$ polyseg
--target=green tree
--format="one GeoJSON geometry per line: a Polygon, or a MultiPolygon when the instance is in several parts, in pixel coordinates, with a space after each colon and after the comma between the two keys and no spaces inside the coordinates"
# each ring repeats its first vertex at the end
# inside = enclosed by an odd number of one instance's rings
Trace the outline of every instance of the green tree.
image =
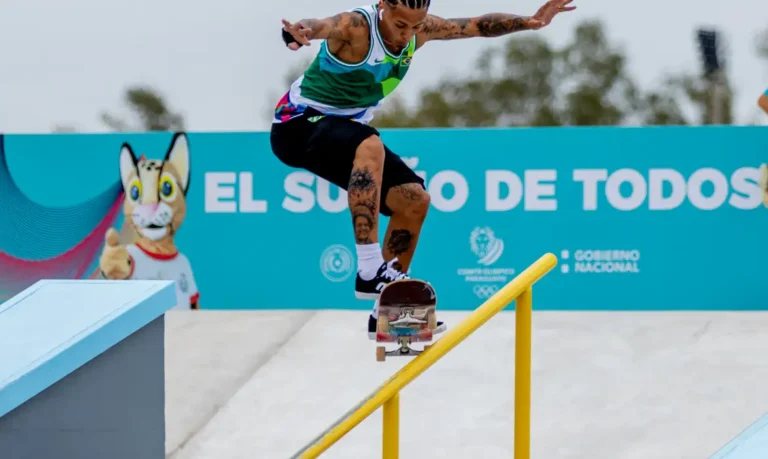
{"type": "Polygon", "coordinates": [[[434,87],[425,89],[421,94],[417,108],[409,109],[399,98],[389,102],[374,123],[379,127],[442,127],[616,125],[626,122],[644,108],[644,101],[626,67],[627,60],[622,50],[609,41],[602,23],[598,21],[587,21],[576,28],[570,42],[561,48],[555,48],[538,35],[511,37],[502,46],[489,48],[476,59],[476,73],[466,78],[443,79],[434,87]]]}
{"type": "Polygon", "coordinates": [[[643,95],[642,108],[640,112],[640,123],[644,125],[685,125],[690,124],[683,111],[679,101],[686,96],[675,83],[674,77],[667,77],[659,88],[656,88],[643,95]]]}
{"type": "Polygon", "coordinates": [[[125,91],[124,102],[137,120],[135,123],[131,123],[122,118],[113,115],[107,112],[101,113],[101,121],[116,132],[135,131],[183,131],[185,128],[183,116],[172,111],[162,95],[152,88],[147,86],[132,86],[125,91]]]}
{"type": "Polygon", "coordinates": [[[693,106],[697,119],[691,124],[725,124],[729,125],[734,123],[733,102],[733,89],[728,79],[727,73],[723,71],[720,75],[711,77],[700,75],[685,74],[669,79],[669,87],[685,95],[681,99],[693,106]]]}
{"type": "MultiPolygon", "coordinates": [[[[730,80],[727,64],[729,60],[725,46],[719,49],[720,69],[712,74],[707,75],[702,68],[699,72],[684,72],[668,76],[664,80],[660,88],[653,92],[656,111],[650,119],[649,124],[656,119],[677,118],[684,124],[722,124],[729,125],[735,123],[735,115],[733,110],[734,90],[730,80]],[[689,107],[693,113],[691,119],[686,119],[681,115],[680,106],[689,107]]],[[[757,53],[768,56],[768,34],[757,40],[757,53]]],[[[720,33],[720,41],[724,39],[720,33]]]]}
{"type": "Polygon", "coordinates": [[[756,39],[756,51],[758,56],[763,59],[768,63],[768,28],[759,33],[756,39]]]}

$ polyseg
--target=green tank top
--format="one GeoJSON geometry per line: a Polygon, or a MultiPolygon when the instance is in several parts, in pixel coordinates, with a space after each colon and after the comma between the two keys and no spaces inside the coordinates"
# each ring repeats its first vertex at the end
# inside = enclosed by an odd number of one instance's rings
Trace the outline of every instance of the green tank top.
{"type": "Polygon", "coordinates": [[[408,72],[416,46],[415,35],[398,56],[392,53],[385,47],[378,25],[380,11],[377,4],[348,10],[362,14],[369,24],[369,40],[370,44],[367,55],[361,62],[354,64],[344,63],[329,51],[326,40],[322,42],[319,52],[309,68],[292,85],[290,90],[278,105],[274,122],[283,122],[300,115],[309,106],[324,114],[344,116],[367,124],[373,117],[373,112],[382,100],[394,91],[408,72]]]}

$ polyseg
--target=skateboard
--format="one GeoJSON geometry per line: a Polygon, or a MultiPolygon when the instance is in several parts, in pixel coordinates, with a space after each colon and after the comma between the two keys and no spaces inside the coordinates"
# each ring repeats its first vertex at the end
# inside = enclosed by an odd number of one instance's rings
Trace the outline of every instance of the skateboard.
{"type": "MultiPolygon", "coordinates": [[[[377,361],[385,361],[387,356],[412,356],[420,354],[423,350],[414,349],[410,346],[415,342],[428,343],[433,340],[433,330],[437,327],[436,310],[437,299],[435,290],[430,284],[424,281],[415,279],[402,279],[391,282],[384,287],[377,301],[378,309],[376,343],[398,343],[399,348],[388,352],[385,346],[378,346],[376,350],[377,361]]],[[[425,344],[424,350],[430,346],[425,344]]]]}

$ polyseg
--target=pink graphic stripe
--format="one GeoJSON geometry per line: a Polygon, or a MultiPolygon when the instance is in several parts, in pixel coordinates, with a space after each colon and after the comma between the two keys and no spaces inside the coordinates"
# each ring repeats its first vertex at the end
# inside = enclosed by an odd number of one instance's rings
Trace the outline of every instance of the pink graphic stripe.
{"type": "Polygon", "coordinates": [[[104,242],[104,237],[107,230],[112,224],[122,205],[123,197],[122,192],[99,225],[78,244],[63,254],[44,260],[25,260],[13,257],[0,251],[0,283],[12,290],[20,290],[43,278],[76,279],[83,278],[88,268],[93,262],[104,242]]]}

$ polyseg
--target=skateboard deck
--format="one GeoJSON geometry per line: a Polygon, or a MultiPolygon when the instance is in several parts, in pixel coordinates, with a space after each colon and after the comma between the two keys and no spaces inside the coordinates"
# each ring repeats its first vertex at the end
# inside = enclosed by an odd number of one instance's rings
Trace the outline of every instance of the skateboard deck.
{"type": "MultiPolygon", "coordinates": [[[[390,282],[382,291],[377,301],[378,305],[377,330],[376,341],[380,343],[398,343],[399,347],[391,351],[387,351],[385,346],[377,346],[377,361],[384,361],[387,356],[411,356],[420,354],[424,350],[418,350],[411,347],[414,342],[427,343],[433,341],[433,330],[437,327],[436,310],[437,299],[435,290],[429,283],[416,279],[404,279],[390,282]]],[[[424,349],[430,347],[426,345],[424,349]]]]}

